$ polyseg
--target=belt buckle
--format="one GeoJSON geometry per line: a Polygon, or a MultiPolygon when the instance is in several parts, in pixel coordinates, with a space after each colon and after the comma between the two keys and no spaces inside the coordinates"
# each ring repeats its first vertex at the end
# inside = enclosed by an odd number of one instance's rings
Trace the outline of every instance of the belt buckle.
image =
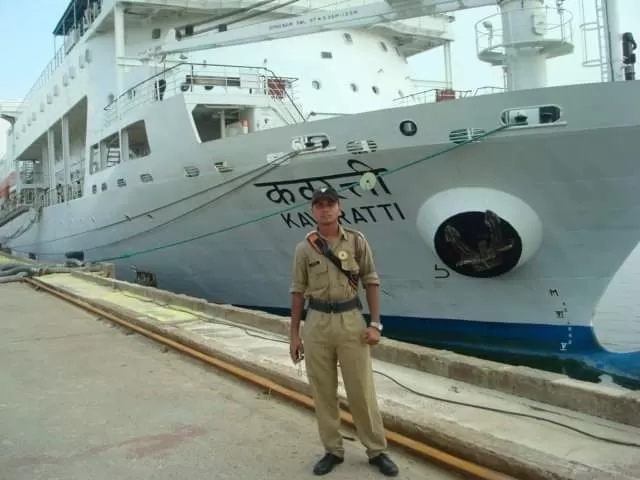
{"type": "Polygon", "coordinates": [[[329,311],[329,313],[335,313],[337,310],[338,302],[334,301],[328,301],[327,304],[329,311]]]}

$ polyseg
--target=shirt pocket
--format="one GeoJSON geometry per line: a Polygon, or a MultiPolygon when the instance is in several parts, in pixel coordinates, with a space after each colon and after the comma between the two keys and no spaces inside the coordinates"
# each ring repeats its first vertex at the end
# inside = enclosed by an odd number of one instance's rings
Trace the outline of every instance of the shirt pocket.
{"type": "Polygon", "coordinates": [[[308,269],[309,275],[309,287],[312,289],[317,289],[329,287],[329,265],[324,259],[314,256],[309,259],[308,269]]]}
{"type": "Polygon", "coordinates": [[[355,274],[359,274],[360,268],[357,261],[356,261],[354,249],[349,246],[345,246],[340,248],[338,252],[344,252],[348,258],[342,260],[341,264],[344,269],[355,274]]]}
{"type": "MultiPolygon", "coordinates": [[[[341,255],[344,257],[346,253],[346,258],[341,260],[341,265],[343,269],[350,273],[358,275],[360,269],[358,264],[355,259],[355,251],[348,245],[342,245],[334,252],[339,259],[341,255]]],[[[347,276],[343,272],[338,272],[338,284],[344,295],[350,296],[353,292],[353,288],[347,276]]]]}

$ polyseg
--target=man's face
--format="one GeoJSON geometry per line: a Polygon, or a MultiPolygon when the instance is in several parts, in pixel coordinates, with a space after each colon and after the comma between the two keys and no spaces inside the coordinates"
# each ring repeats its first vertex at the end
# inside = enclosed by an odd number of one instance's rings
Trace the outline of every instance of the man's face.
{"type": "Polygon", "coordinates": [[[341,214],[339,202],[329,198],[320,198],[312,207],[312,214],[314,218],[319,225],[327,225],[335,223],[337,221],[341,214]]]}

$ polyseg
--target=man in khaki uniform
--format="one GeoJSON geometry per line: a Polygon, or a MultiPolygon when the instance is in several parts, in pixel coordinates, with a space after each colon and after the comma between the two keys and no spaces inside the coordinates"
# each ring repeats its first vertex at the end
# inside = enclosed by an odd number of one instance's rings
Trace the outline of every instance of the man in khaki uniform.
{"type": "Polygon", "coordinates": [[[385,452],[387,447],[385,433],[377,402],[373,379],[370,346],[379,343],[381,329],[379,306],[379,281],[368,242],[358,231],[344,228],[339,224],[340,206],[338,193],[331,187],[314,192],[311,203],[312,213],[318,224],[317,230],[309,233],[296,247],[293,267],[290,352],[293,362],[299,362],[304,357],[309,380],[315,402],[315,409],[320,438],[326,453],[314,467],[314,474],[321,475],[328,473],[344,459],[337,392],[338,383],[337,366],[339,362],[350,408],[359,438],[366,449],[370,464],[375,465],[384,475],[393,476],[398,475],[398,468],[385,452]],[[358,295],[358,280],[365,285],[371,320],[369,327],[364,320],[358,295]],[[322,251],[322,245],[328,246],[334,254],[334,261],[351,275],[345,275],[322,251]],[[307,298],[309,303],[301,340],[299,327],[304,304],[307,298]]]}

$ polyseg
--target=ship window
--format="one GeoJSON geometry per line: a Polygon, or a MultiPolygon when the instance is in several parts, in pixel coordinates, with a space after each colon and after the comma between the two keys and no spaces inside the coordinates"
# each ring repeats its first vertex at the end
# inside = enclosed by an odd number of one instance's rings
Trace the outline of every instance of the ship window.
{"type": "Polygon", "coordinates": [[[321,58],[325,58],[328,59],[332,58],[332,54],[331,52],[323,51],[321,53],[321,58]]]}
{"type": "Polygon", "coordinates": [[[142,158],[151,154],[150,150],[149,141],[147,135],[145,122],[142,120],[127,126],[125,130],[127,134],[128,144],[128,159],[133,159],[142,158]]]}
{"type": "Polygon", "coordinates": [[[379,94],[379,88],[376,86],[372,86],[372,90],[375,95],[379,94]]]}
{"type": "Polygon", "coordinates": [[[320,89],[320,82],[316,80],[313,80],[312,83],[312,87],[317,90],[320,89]]]}
{"type": "Polygon", "coordinates": [[[100,149],[99,144],[95,144],[91,146],[90,155],[90,173],[95,173],[100,170],[100,149]]]}
{"type": "MultiPolygon", "coordinates": [[[[235,110],[220,108],[215,105],[209,104],[198,104],[193,109],[191,113],[196,131],[197,140],[201,143],[213,141],[228,136],[234,135],[241,131],[242,127],[241,121],[247,118],[247,110],[235,110]]],[[[284,86],[277,82],[273,86],[271,82],[267,82],[269,90],[273,90],[274,96],[284,90],[284,86]],[[276,91],[280,88],[280,92],[276,91]]]]}
{"type": "Polygon", "coordinates": [[[117,186],[120,187],[125,187],[126,185],[126,180],[122,178],[121,178],[117,180],[117,186]]]}
{"type": "Polygon", "coordinates": [[[140,175],[140,178],[143,183],[148,183],[153,181],[153,179],[152,175],[148,173],[145,173],[140,175]]]}
{"type": "Polygon", "coordinates": [[[345,40],[345,42],[349,44],[353,43],[352,36],[348,33],[344,33],[343,36],[345,40]]]}
{"type": "Polygon", "coordinates": [[[351,83],[350,86],[353,92],[357,92],[358,90],[358,88],[356,84],[355,83],[351,83]]]}
{"type": "Polygon", "coordinates": [[[97,189],[96,185],[92,185],[92,194],[96,194],[97,193],[97,189]]]}
{"type": "Polygon", "coordinates": [[[107,189],[107,185],[104,181],[101,186],[101,191],[106,191],[107,189]]]}

